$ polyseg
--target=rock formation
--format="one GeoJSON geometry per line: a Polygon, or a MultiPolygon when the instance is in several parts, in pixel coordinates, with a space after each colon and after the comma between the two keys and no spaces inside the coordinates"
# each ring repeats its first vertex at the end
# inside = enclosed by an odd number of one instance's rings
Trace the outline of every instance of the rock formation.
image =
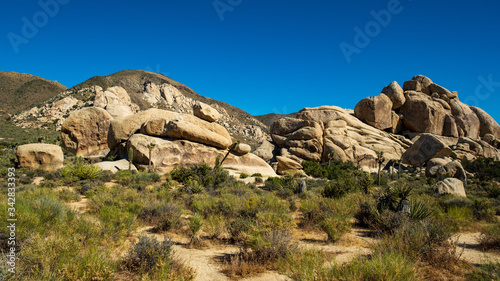
{"type": "Polygon", "coordinates": [[[94,155],[108,151],[108,133],[112,117],[105,109],[94,107],[89,107],[73,112],[66,120],[61,127],[62,145],[66,150],[79,156],[87,156],[94,155]]]}
{"type": "Polygon", "coordinates": [[[63,167],[63,163],[64,157],[63,152],[60,146],[49,144],[37,143],[31,144],[21,145],[17,147],[16,154],[19,163],[19,167],[34,170],[39,168],[51,172],[53,172],[63,167]]]}
{"type": "Polygon", "coordinates": [[[460,197],[466,197],[466,194],[463,181],[460,180],[455,178],[447,178],[435,184],[433,187],[435,193],[441,195],[447,194],[451,194],[460,197]]]}
{"type": "Polygon", "coordinates": [[[362,122],[346,110],[333,106],[324,106],[315,108],[306,108],[300,111],[297,118],[283,118],[276,121],[271,128],[271,135],[274,141],[281,149],[280,156],[295,157],[296,161],[308,160],[322,162],[334,157],[343,161],[351,161],[369,171],[377,170],[376,152],[383,152],[386,159],[400,159],[402,154],[411,143],[403,138],[384,132],[362,122]]]}
{"type": "Polygon", "coordinates": [[[116,86],[108,88],[104,92],[101,87],[95,85],[96,97],[95,95],[94,106],[96,107],[103,108],[114,118],[124,117],[132,115],[137,112],[138,106],[132,103],[129,95],[124,88],[116,86]]]}

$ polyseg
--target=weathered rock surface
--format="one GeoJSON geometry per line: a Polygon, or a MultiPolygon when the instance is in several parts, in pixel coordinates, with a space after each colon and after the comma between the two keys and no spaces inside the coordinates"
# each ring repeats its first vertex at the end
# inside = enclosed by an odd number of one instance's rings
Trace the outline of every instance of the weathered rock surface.
{"type": "Polygon", "coordinates": [[[357,118],[366,123],[374,127],[382,130],[387,129],[392,127],[392,115],[391,111],[393,107],[393,104],[390,98],[384,94],[380,94],[379,96],[368,97],[363,99],[355,106],[354,110],[354,114],[357,118]]]}
{"type": "Polygon", "coordinates": [[[280,155],[293,159],[291,155],[299,160],[328,161],[332,156],[343,161],[351,161],[369,171],[377,170],[376,151],[384,152],[385,159],[400,159],[405,150],[411,143],[402,137],[398,137],[377,129],[364,123],[343,109],[335,106],[323,106],[315,108],[306,108],[300,111],[296,118],[281,118],[271,126],[271,135],[274,141],[281,149],[280,155]]]}
{"type": "Polygon", "coordinates": [[[193,114],[198,117],[209,122],[213,122],[217,121],[220,117],[220,113],[215,109],[209,105],[206,104],[201,102],[197,102],[197,103],[193,105],[193,114]]]}
{"type": "Polygon", "coordinates": [[[268,163],[273,162],[276,156],[276,148],[275,144],[267,140],[263,142],[262,143],[253,153],[268,163]]]}
{"type": "Polygon", "coordinates": [[[451,111],[454,117],[458,128],[459,136],[463,136],[468,137],[475,139],[479,139],[480,123],[478,118],[474,112],[468,106],[461,102],[456,99],[451,99],[449,103],[451,108],[451,111]]]}
{"type": "Polygon", "coordinates": [[[382,93],[386,95],[391,100],[392,104],[392,110],[400,108],[405,102],[406,100],[403,90],[401,87],[396,81],[393,81],[387,86],[383,88],[382,93]]]}
{"type": "Polygon", "coordinates": [[[450,194],[460,197],[466,197],[466,193],[465,191],[464,184],[461,180],[454,178],[447,178],[435,184],[433,187],[434,192],[439,195],[450,194]]]}
{"type": "Polygon", "coordinates": [[[486,134],[490,134],[494,136],[495,138],[500,139],[500,127],[498,123],[487,113],[483,110],[477,107],[471,106],[470,109],[475,113],[479,120],[480,124],[480,137],[484,137],[486,134]]]}
{"type": "MultiPolygon", "coordinates": [[[[112,173],[115,173],[121,170],[129,170],[129,161],[125,159],[120,159],[122,160],[112,161],[105,161],[94,164],[99,167],[100,170],[109,171],[112,173]]],[[[137,168],[132,163],[131,168],[132,171],[137,171],[137,168]]]]}
{"type": "Polygon", "coordinates": [[[459,179],[463,181],[467,180],[467,175],[465,170],[461,164],[461,162],[457,160],[453,160],[450,158],[433,158],[427,162],[425,173],[427,177],[438,178],[447,175],[450,177],[459,179]]]}
{"type": "MultiPolygon", "coordinates": [[[[139,134],[135,134],[127,141],[127,149],[132,147],[134,153],[133,158],[135,163],[147,165],[149,162],[149,152],[147,145],[151,143],[157,144],[152,151],[152,162],[155,169],[161,173],[165,173],[171,171],[175,166],[182,165],[191,165],[203,163],[214,165],[217,156],[224,157],[228,150],[222,150],[217,148],[186,140],[170,140],[139,134]]],[[[248,174],[260,173],[264,176],[276,176],[274,170],[262,159],[250,153],[240,156],[231,153],[223,163],[224,168],[248,174]]]]}
{"type": "Polygon", "coordinates": [[[100,87],[96,88],[96,96],[94,102],[94,106],[100,108],[105,109],[114,118],[118,118],[133,115],[137,110],[136,106],[132,104],[130,97],[124,88],[116,86],[115,87],[111,87],[103,91],[100,87]]]}
{"type": "Polygon", "coordinates": [[[47,171],[52,172],[62,168],[63,166],[64,155],[62,150],[60,146],[56,145],[48,144],[37,143],[31,144],[21,145],[17,147],[16,152],[16,156],[18,160],[20,168],[24,168],[34,170],[39,168],[47,171]]]}
{"type": "Polygon", "coordinates": [[[93,107],[88,107],[74,112],[66,119],[61,128],[62,144],[66,150],[79,156],[89,156],[98,154],[104,152],[108,149],[108,134],[110,123],[113,118],[107,111],[101,108],[93,107]]]}
{"type": "Polygon", "coordinates": [[[420,166],[428,161],[433,158],[445,156],[449,156],[452,152],[450,147],[449,147],[441,141],[435,136],[431,134],[422,134],[418,140],[409,148],[406,150],[402,156],[402,160],[404,164],[409,164],[415,166],[420,166]]]}
{"type": "Polygon", "coordinates": [[[233,150],[234,153],[238,155],[244,155],[250,153],[251,149],[251,146],[247,144],[243,143],[239,143],[233,150]]]}
{"type": "Polygon", "coordinates": [[[126,142],[129,137],[135,133],[141,131],[141,133],[153,136],[163,137],[174,136],[182,136],[179,129],[169,129],[168,124],[169,126],[170,121],[184,121],[196,127],[205,129],[215,134],[219,135],[223,138],[227,139],[226,143],[227,147],[231,144],[231,137],[225,128],[218,124],[205,121],[195,116],[188,114],[182,114],[174,112],[152,108],[124,118],[115,119],[111,122],[110,133],[108,140],[109,147],[112,149],[122,143],[126,142]]]}
{"type": "Polygon", "coordinates": [[[283,175],[288,172],[294,174],[303,169],[302,165],[294,160],[287,157],[282,156],[278,156],[276,157],[278,164],[277,169],[277,173],[281,175],[283,175]]]}
{"type": "Polygon", "coordinates": [[[445,109],[441,103],[433,100],[428,96],[423,93],[408,91],[410,92],[405,92],[406,100],[405,104],[400,108],[400,112],[404,117],[403,121],[405,126],[413,132],[428,133],[442,135],[446,113],[445,109]]]}

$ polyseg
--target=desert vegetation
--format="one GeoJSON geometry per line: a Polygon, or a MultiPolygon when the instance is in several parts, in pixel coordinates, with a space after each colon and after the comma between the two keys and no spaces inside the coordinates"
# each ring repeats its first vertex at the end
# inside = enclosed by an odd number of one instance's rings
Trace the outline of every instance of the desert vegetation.
{"type": "MultiPolygon", "coordinates": [[[[154,172],[137,172],[125,170],[112,174],[98,170],[95,166],[82,158],[66,157],[64,168],[51,173],[40,170],[17,169],[16,211],[20,227],[17,234],[18,262],[17,274],[10,276],[13,280],[193,280],[196,273],[175,255],[174,245],[204,250],[215,245],[229,245],[237,247],[238,251],[215,260],[225,275],[236,279],[259,274],[266,271],[275,271],[294,280],[488,280],[498,278],[500,265],[493,263],[476,267],[463,260],[457,244],[456,233],[481,231],[480,248],[494,253],[500,249],[500,225],[496,217],[500,212],[498,161],[478,160],[465,164],[466,168],[477,176],[468,180],[468,199],[449,195],[436,197],[431,189],[432,179],[428,179],[416,170],[404,170],[398,178],[386,173],[381,174],[381,185],[377,184],[377,175],[363,172],[354,165],[333,160],[325,163],[304,162],[304,171],[310,176],[302,178],[288,174],[281,177],[270,177],[258,185],[243,182],[232,176],[217,163],[178,167],[163,177],[154,172]],[[369,243],[370,254],[361,254],[346,263],[335,261],[336,253],[324,251],[320,246],[340,244],[353,229],[363,229],[374,242],[369,243]],[[301,237],[298,233],[314,233],[314,239],[301,237]],[[186,243],[174,242],[172,237],[186,237],[186,243]],[[44,178],[39,185],[32,184],[35,178],[44,178]],[[300,189],[301,181],[305,181],[306,189],[300,189]],[[308,243],[319,247],[303,247],[308,243]],[[149,227],[150,232],[139,231],[149,227]],[[84,201],[80,208],[74,208],[84,201]]],[[[1,149],[0,172],[2,177],[7,177],[7,168],[17,164],[11,147],[1,149]]],[[[7,253],[6,231],[0,230],[2,252],[7,253]]],[[[7,181],[2,181],[1,201],[6,203],[7,181]]],[[[0,211],[3,218],[7,218],[7,206],[2,204],[0,211]]],[[[0,277],[9,276],[2,263],[0,277]]]]}

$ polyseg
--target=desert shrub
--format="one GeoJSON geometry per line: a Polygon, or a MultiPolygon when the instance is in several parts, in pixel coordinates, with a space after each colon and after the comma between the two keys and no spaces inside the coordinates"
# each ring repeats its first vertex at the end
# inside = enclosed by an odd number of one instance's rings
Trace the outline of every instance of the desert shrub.
{"type": "Polygon", "coordinates": [[[255,173],[251,175],[251,177],[262,178],[262,174],[260,173],[255,173]]]}
{"type": "Polygon", "coordinates": [[[101,176],[102,172],[98,167],[99,166],[88,164],[78,164],[73,167],[72,174],[76,177],[81,180],[96,180],[101,176]]]}
{"type": "Polygon", "coordinates": [[[496,224],[486,227],[483,229],[479,240],[480,244],[479,243],[480,248],[484,249],[485,250],[489,250],[491,249],[496,250],[500,249],[500,224],[496,222],[496,224]]]}
{"type": "Polygon", "coordinates": [[[333,242],[337,241],[341,236],[350,231],[350,227],[349,217],[341,215],[332,215],[323,218],[319,224],[320,228],[326,233],[328,237],[328,241],[333,242]]]}
{"type": "Polygon", "coordinates": [[[448,227],[431,219],[417,222],[405,221],[399,224],[390,235],[383,235],[381,239],[375,246],[373,250],[375,254],[379,253],[384,255],[390,253],[394,253],[401,254],[413,260],[419,260],[433,264],[445,264],[453,260],[456,260],[460,257],[456,251],[456,244],[450,241],[451,233],[448,227]]]}
{"type": "Polygon", "coordinates": [[[298,191],[298,183],[296,179],[291,175],[289,174],[285,174],[284,176],[280,177],[269,177],[265,182],[265,186],[270,190],[277,190],[279,191],[285,189],[291,190],[292,192],[297,193],[298,191]]]}
{"type": "Polygon", "coordinates": [[[253,219],[239,217],[230,222],[227,227],[229,233],[231,237],[234,241],[245,241],[248,237],[249,233],[251,232],[254,227],[255,223],[253,219]]]}
{"type": "Polygon", "coordinates": [[[254,183],[259,184],[263,183],[264,181],[262,177],[256,177],[254,181],[254,183]]]}
{"type": "Polygon", "coordinates": [[[183,212],[182,207],[174,203],[169,203],[158,211],[162,212],[158,215],[157,230],[164,231],[172,230],[178,228],[182,225],[181,216],[183,212]]]}
{"type": "Polygon", "coordinates": [[[127,235],[132,229],[135,222],[135,216],[131,213],[116,206],[103,206],[99,211],[98,216],[102,223],[105,232],[113,233],[112,236],[115,239],[121,238],[123,235],[127,235]]]}
{"type": "Polygon", "coordinates": [[[228,172],[221,167],[217,165],[213,168],[206,164],[199,164],[191,166],[188,167],[180,166],[171,171],[170,176],[175,180],[181,183],[186,183],[193,180],[197,181],[200,185],[206,188],[212,188],[216,189],[228,185],[229,181],[229,176],[228,172]]]}
{"type": "Polygon", "coordinates": [[[335,181],[331,181],[325,185],[322,194],[324,197],[333,198],[339,198],[350,192],[353,192],[357,190],[359,186],[357,179],[350,177],[344,177],[346,178],[341,178],[335,181]]]}
{"type": "Polygon", "coordinates": [[[223,216],[219,215],[214,215],[216,216],[210,216],[205,219],[205,223],[204,232],[211,238],[221,238],[226,232],[226,220],[223,216]]]}
{"type": "Polygon", "coordinates": [[[331,180],[342,178],[345,178],[360,171],[353,163],[349,161],[345,162],[338,160],[332,160],[324,163],[320,163],[312,161],[303,161],[302,164],[305,174],[318,178],[325,178],[331,180]]]}
{"type": "Polygon", "coordinates": [[[123,263],[124,267],[132,271],[139,272],[149,272],[162,263],[170,263],[172,260],[171,256],[172,252],[172,247],[174,244],[171,240],[167,239],[160,242],[155,237],[140,236],[137,243],[131,247],[123,263]]]}
{"type": "Polygon", "coordinates": [[[248,246],[252,249],[253,254],[255,255],[255,259],[259,260],[264,262],[273,261],[279,258],[283,258],[291,252],[296,246],[292,243],[292,234],[288,231],[270,231],[263,234],[259,234],[254,236],[251,236],[248,242],[248,246]]]}
{"type": "Polygon", "coordinates": [[[500,161],[495,161],[490,158],[478,158],[473,161],[463,161],[463,165],[466,170],[474,174],[476,179],[480,181],[484,181],[489,182],[493,180],[500,181],[500,161]]]}
{"type": "Polygon", "coordinates": [[[145,223],[152,224],[157,224],[162,218],[167,217],[177,217],[180,222],[180,214],[182,214],[182,207],[172,202],[163,201],[163,200],[161,201],[156,201],[146,205],[142,206],[138,213],[137,219],[145,223]]]}
{"type": "Polygon", "coordinates": [[[475,281],[482,281],[499,280],[500,278],[500,263],[496,262],[492,262],[485,264],[481,264],[474,270],[466,276],[467,281],[468,280],[475,281]]]}
{"type": "Polygon", "coordinates": [[[339,280],[350,280],[357,281],[370,280],[403,281],[418,280],[416,269],[413,260],[399,253],[387,253],[385,254],[375,254],[369,257],[363,256],[356,258],[348,264],[342,265],[337,264],[332,267],[330,275],[339,280]]]}
{"type": "Polygon", "coordinates": [[[491,207],[487,199],[483,198],[477,198],[472,201],[474,202],[472,206],[473,212],[473,216],[478,220],[484,220],[489,222],[493,222],[496,221],[495,212],[491,207]]]}
{"type": "Polygon", "coordinates": [[[33,202],[33,209],[37,214],[40,220],[40,224],[47,225],[53,223],[57,220],[59,222],[64,220],[68,212],[62,203],[55,199],[47,196],[43,196],[33,202]]]}
{"type": "Polygon", "coordinates": [[[244,179],[249,177],[248,174],[242,173],[240,175],[241,180],[242,179],[244,179]]]}
{"type": "Polygon", "coordinates": [[[203,218],[199,213],[195,213],[194,215],[190,217],[189,222],[189,227],[194,236],[198,235],[197,234],[201,229],[203,225],[203,218]]]}

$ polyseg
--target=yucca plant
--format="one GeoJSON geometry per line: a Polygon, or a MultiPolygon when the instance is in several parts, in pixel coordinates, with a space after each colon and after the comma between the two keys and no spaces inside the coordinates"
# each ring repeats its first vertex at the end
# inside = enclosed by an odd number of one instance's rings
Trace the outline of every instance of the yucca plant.
{"type": "Polygon", "coordinates": [[[426,205],[422,202],[417,200],[410,200],[410,206],[411,211],[409,215],[410,219],[415,220],[422,220],[427,218],[433,214],[433,210],[432,210],[426,205]]]}
{"type": "Polygon", "coordinates": [[[90,164],[83,164],[85,165],[80,165],[76,166],[73,172],[75,176],[79,178],[81,180],[96,180],[102,173],[98,166],[90,164]]]}

